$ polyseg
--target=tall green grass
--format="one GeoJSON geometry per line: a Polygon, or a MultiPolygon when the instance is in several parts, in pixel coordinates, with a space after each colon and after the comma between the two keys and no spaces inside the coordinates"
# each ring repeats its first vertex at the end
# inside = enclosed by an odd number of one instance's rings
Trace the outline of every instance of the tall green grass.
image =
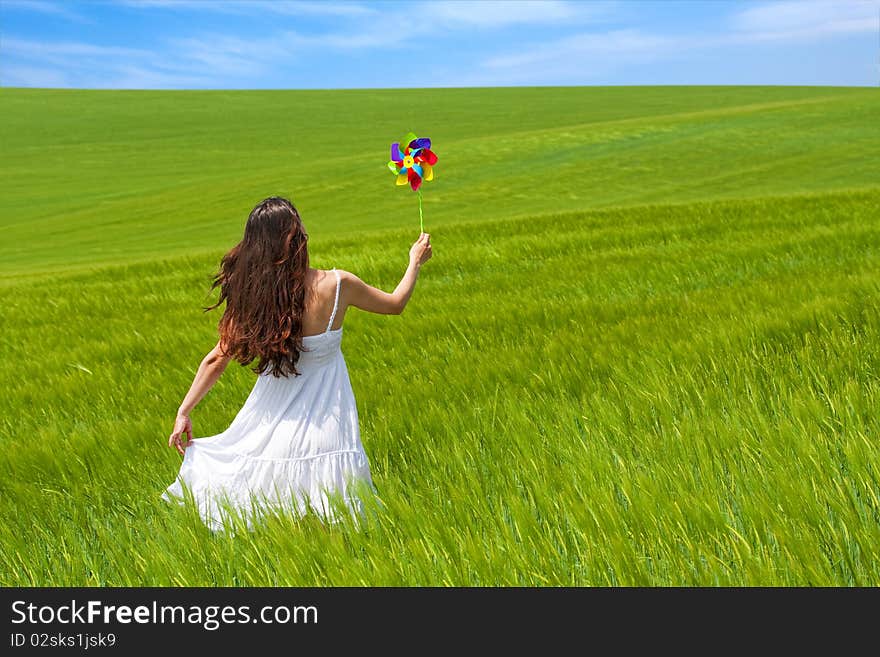
{"type": "Polygon", "coordinates": [[[215,252],[239,240],[243,220],[258,200],[275,193],[293,198],[315,240],[365,234],[376,229],[418,226],[416,198],[408,189],[396,188],[386,166],[390,144],[411,129],[432,138],[440,158],[434,183],[425,184],[425,213],[428,230],[463,222],[530,217],[595,208],[823,192],[877,186],[880,179],[880,99],[877,89],[802,87],[587,87],[577,88],[444,89],[317,91],[100,91],[0,89],[0,232],[0,276],[8,279],[26,273],[215,252]]]}
{"type": "MultiPolygon", "coordinates": [[[[201,357],[215,341],[217,316],[199,311],[221,251],[28,279],[2,288],[0,431],[5,457],[0,463],[0,583],[7,585],[833,585],[880,584],[880,461],[877,456],[880,344],[878,265],[880,189],[853,192],[620,208],[444,225],[434,229],[435,257],[425,266],[411,303],[400,318],[348,313],[343,345],[361,415],[362,434],[385,509],[360,530],[325,528],[313,519],[275,518],[251,535],[211,535],[191,509],[168,507],[157,496],[176,474],[180,458],[165,446],[176,408],[201,357]]],[[[413,230],[406,229],[326,239],[313,252],[314,266],[344,268],[389,289],[402,273],[413,230]]],[[[232,365],[193,414],[197,437],[218,433],[228,425],[255,380],[248,369],[232,365]]]]}
{"type": "MultiPolygon", "coordinates": [[[[877,455],[880,186],[880,97],[876,89],[737,87],[580,88],[221,92],[124,92],[0,89],[0,449],[0,585],[642,585],[877,585],[880,581],[880,460],[877,455]],[[261,198],[279,193],[295,200],[309,229],[313,266],[346,268],[385,290],[397,284],[418,231],[416,198],[385,170],[388,144],[410,129],[433,138],[441,160],[425,192],[426,223],[436,248],[402,317],[347,313],[343,346],[357,400],[363,438],[384,508],[362,528],[327,528],[314,519],[275,518],[251,534],[212,535],[192,509],[167,506],[158,496],[177,474],[180,457],[165,446],[173,417],[202,357],[215,342],[218,313],[202,314],[219,257],[239,239],[247,213],[261,198]]],[[[255,381],[249,369],[232,364],[193,415],[197,437],[225,430],[255,381]]]]}

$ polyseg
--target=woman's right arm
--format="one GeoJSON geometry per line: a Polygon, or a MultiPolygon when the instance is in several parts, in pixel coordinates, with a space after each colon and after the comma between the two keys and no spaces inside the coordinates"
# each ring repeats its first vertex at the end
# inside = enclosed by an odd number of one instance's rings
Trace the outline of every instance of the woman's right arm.
{"type": "Polygon", "coordinates": [[[345,303],[369,312],[381,314],[401,314],[406,306],[413,291],[421,266],[432,256],[432,247],[430,243],[430,235],[423,232],[411,248],[409,265],[402,279],[393,292],[389,294],[365,283],[355,275],[348,272],[342,273],[342,279],[345,284],[345,303]]]}

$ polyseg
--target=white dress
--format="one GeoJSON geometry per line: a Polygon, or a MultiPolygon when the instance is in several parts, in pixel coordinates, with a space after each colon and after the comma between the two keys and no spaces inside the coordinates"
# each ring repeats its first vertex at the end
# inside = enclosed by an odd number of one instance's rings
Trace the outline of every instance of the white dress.
{"type": "Polygon", "coordinates": [[[357,517],[363,513],[363,502],[357,493],[362,490],[374,490],[367,456],[361,443],[357,409],[345,361],[341,350],[342,328],[331,330],[338,306],[340,282],[339,272],[334,267],[337,283],[333,310],[325,333],[303,337],[303,349],[296,367],[301,376],[276,377],[268,373],[260,375],[243,406],[227,429],[218,435],[194,439],[186,449],[177,479],[160,496],[168,502],[186,503],[184,488],[190,489],[204,523],[216,532],[227,526],[230,511],[243,515],[250,529],[254,520],[265,511],[285,510],[300,516],[311,509],[324,519],[336,521],[338,509],[346,509],[357,517]]]}

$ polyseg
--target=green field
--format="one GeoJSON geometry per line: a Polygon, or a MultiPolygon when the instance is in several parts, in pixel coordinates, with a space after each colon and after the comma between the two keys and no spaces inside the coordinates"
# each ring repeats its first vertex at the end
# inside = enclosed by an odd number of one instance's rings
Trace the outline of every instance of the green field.
{"type": "MultiPolygon", "coordinates": [[[[0,465],[0,585],[880,585],[880,89],[811,87],[613,87],[338,91],[93,91],[0,89],[0,357],[0,465]],[[166,446],[174,415],[202,357],[215,343],[218,312],[202,313],[220,256],[240,238],[249,209],[274,193],[294,200],[309,231],[313,267],[346,269],[387,290],[397,284],[418,229],[417,201],[386,169],[388,145],[409,130],[431,137],[440,160],[424,192],[426,225],[435,247],[408,307],[400,318],[348,312],[343,346],[359,408],[362,436],[385,509],[362,529],[326,528],[313,519],[276,518],[250,535],[212,535],[192,509],[172,508],[157,497],[176,475],[180,457],[166,446]]],[[[255,382],[251,370],[233,364],[193,414],[196,436],[213,435],[227,427],[255,382]]]]}

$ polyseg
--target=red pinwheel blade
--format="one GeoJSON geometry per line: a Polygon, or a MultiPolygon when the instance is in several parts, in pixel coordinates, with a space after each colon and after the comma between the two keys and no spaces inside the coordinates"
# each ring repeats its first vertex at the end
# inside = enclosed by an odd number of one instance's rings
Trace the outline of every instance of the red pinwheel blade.
{"type": "Polygon", "coordinates": [[[434,152],[428,149],[422,149],[418,154],[417,158],[421,158],[425,162],[433,166],[437,162],[438,158],[434,152]]]}
{"type": "Polygon", "coordinates": [[[413,191],[417,191],[421,184],[422,180],[420,176],[411,168],[408,171],[408,180],[413,191]]]}

